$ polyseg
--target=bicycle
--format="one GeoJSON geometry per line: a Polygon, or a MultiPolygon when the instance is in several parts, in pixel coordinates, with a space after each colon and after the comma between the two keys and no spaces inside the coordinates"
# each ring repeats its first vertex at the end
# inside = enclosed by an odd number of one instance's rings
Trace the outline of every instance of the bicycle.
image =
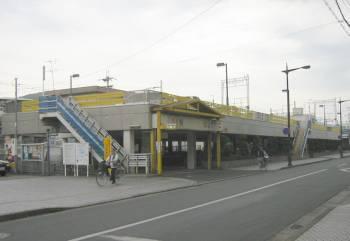
{"type": "Polygon", "coordinates": [[[261,154],[263,155],[258,156],[259,168],[262,169],[267,170],[268,161],[270,160],[270,156],[268,155],[266,151],[263,150],[261,154]]]}
{"type": "MultiPolygon", "coordinates": [[[[111,173],[112,169],[106,161],[102,161],[104,162],[99,163],[99,167],[96,174],[96,181],[97,185],[101,187],[106,186],[109,182],[113,182],[111,180],[111,173]]],[[[125,169],[120,161],[118,161],[116,165],[116,172],[115,174],[116,184],[120,179],[125,173],[125,169]]]]}

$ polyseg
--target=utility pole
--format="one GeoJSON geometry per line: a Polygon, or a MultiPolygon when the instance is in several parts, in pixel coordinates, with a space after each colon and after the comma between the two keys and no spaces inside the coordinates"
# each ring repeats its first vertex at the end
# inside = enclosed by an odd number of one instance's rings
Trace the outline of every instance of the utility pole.
{"type": "Polygon", "coordinates": [[[111,80],[112,82],[113,78],[114,80],[115,78],[109,76],[109,72],[107,70],[106,75],[106,77],[102,79],[101,80],[105,82],[106,82],[106,86],[107,88],[111,88],[113,86],[109,84],[111,80]]]}
{"type": "Polygon", "coordinates": [[[17,89],[18,79],[16,76],[15,81],[15,127],[14,150],[14,159],[17,171],[19,171],[18,166],[17,150],[17,146],[18,140],[17,142],[18,134],[18,125],[17,127],[18,121],[18,105],[17,100],[18,96],[17,89]]]}
{"type": "Polygon", "coordinates": [[[54,70],[55,72],[54,66],[56,63],[56,59],[51,59],[47,61],[46,62],[50,64],[50,70],[47,72],[51,72],[52,84],[53,91],[55,91],[55,87],[54,74],[54,70]]]}
{"type": "Polygon", "coordinates": [[[343,158],[343,133],[342,128],[343,130],[342,123],[342,103],[347,102],[349,102],[350,100],[341,100],[341,99],[337,102],[339,103],[339,107],[340,123],[340,137],[339,135],[340,141],[339,150],[340,154],[340,158],[343,158]]]}
{"type": "Polygon", "coordinates": [[[43,73],[43,78],[42,91],[42,95],[45,96],[45,74],[46,70],[45,69],[45,65],[43,65],[43,71],[42,75],[43,73]]]}
{"type": "MultiPolygon", "coordinates": [[[[48,172],[47,171],[48,175],[49,177],[50,175],[50,129],[47,129],[47,160],[48,170],[47,168],[48,172]]],[[[44,168],[44,173],[43,173],[45,176],[45,170],[44,168]]]]}

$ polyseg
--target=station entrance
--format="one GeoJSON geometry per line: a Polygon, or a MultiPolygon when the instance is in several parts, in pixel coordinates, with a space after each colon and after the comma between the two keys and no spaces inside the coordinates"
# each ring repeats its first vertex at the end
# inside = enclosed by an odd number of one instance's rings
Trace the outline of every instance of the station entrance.
{"type": "MultiPolygon", "coordinates": [[[[163,133],[162,143],[163,163],[164,170],[185,169],[192,165],[188,163],[190,156],[189,150],[192,147],[189,147],[188,138],[189,134],[185,131],[167,131],[163,133]]],[[[208,144],[206,143],[207,139],[208,133],[202,132],[196,132],[192,134],[195,138],[194,143],[195,141],[195,156],[194,154],[195,159],[193,164],[194,168],[207,168],[206,161],[207,152],[208,144]]]]}

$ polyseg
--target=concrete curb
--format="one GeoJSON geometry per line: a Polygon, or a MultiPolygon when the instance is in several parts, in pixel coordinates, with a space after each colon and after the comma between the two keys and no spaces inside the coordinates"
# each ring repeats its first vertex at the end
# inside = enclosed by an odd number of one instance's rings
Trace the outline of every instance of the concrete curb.
{"type": "Polygon", "coordinates": [[[291,167],[286,166],[288,167],[283,167],[278,170],[281,170],[288,169],[300,166],[305,166],[314,164],[319,163],[320,163],[333,160],[337,159],[339,158],[328,158],[323,160],[317,161],[306,163],[296,165],[292,165],[291,167]]]}
{"type": "Polygon", "coordinates": [[[13,220],[18,219],[35,216],[51,213],[58,212],[70,209],[72,208],[62,208],[56,207],[58,208],[45,208],[33,210],[19,212],[8,214],[7,214],[0,216],[0,222],[10,221],[13,220]]]}

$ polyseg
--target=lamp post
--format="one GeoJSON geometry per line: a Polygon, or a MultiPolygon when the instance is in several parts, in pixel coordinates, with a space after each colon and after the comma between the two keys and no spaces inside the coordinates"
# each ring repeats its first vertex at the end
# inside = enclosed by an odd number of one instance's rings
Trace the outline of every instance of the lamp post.
{"type": "Polygon", "coordinates": [[[309,69],[310,67],[310,65],[306,65],[301,67],[289,69],[288,66],[288,64],[286,64],[286,69],[281,71],[286,74],[286,83],[287,87],[284,91],[283,89],[282,91],[287,93],[287,110],[288,128],[288,151],[287,155],[288,159],[288,167],[290,167],[292,166],[291,153],[291,145],[290,126],[290,107],[289,88],[289,78],[288,80],[289,74],[290,72],[295,71],[301,69],[309,69]]]}
{"type": "Polygon", "coordinates": [[[343,158],[343,143],[342,138],[343,134],[342,129],[342,103],[350,101],[350,100],[342,100],[338,101],[339,105],[339,109],[340,121],[340,147],[339,145],[340,158],[343,158]]]}
{"type": "Polygon", "coordinates": [[[321,108],[323,108],[324,122],[324,126],[326,126],[326,111],[325,110],[326,106],[323,104],[318,106],[321,108]]]}
{"type": "Polygon", "coordinates": [[[77,78],[81,75],[77,74],[72,74],[70,77],[70,96],[72,96],[72,79],[75,78],[77,78]]]}
{"type": "Polygon", "coordinates": [[[217,65],[217,67],[221,67],[225,66],[226,76],[226,105],[229,106],[229,102],[228,87],[228,74],[227,67],[227,63],[226,63],[220,62],[222,63],[217,63],[216,67],[217,65]]]}

